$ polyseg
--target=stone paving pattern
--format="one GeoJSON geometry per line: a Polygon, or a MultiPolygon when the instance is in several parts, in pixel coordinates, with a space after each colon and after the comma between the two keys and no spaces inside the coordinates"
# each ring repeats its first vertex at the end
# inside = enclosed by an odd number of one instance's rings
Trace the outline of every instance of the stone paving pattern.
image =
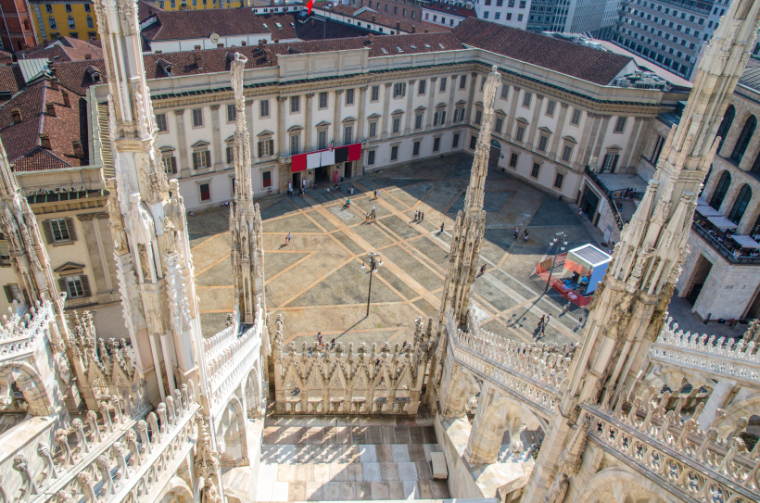
{"type": "MultiPolygon", "coordinates": [[[[400,343],[411,336],[415,317],[436,317],[446,268],[453,221],[462,206],[472,157],[459,154],[378,171],[346,182],[343,187],[353,186],[356,192],[352,196],[324,188],[309,189],[304,197],[273,196],[260,201],[264,223],[265,269],[268,311],[285,315],[286,340],[310,341],[319,330],[327,341],[400,343]],[[372,305],[369,317],[365,318],[368,277],[360,268],[362,258],[370,251],[381,253],[383,264],[373,280],[372,305]],[[376,223],[364,223],[364,214],[374,207],[377,213],[376,223]],[[424,223],[411,223],[416,209],[425,212],[424,223]],[[285,244],[286,233],[292,232],[292,242],[285,244]],[[345,198],[350,197],[352,205],[344,209],[345,198]],[[374,200],[373,190],[380,189],[379,199],[374,200]],[[438,232],[441,222],[445,227],[443,234],[438,232]]],[[[475,284],[476,313],[487,330],[527,341],[531,339],[539,318],[545,313],[552,316],[544,341],[564,343],[575,340],[587,312],[574,307],[561,316],[565,301],[555,293],[544,294],[544,282],[530,273],[547,251],[549,242],[559,230],[567,233],[570,248],[594,240],[586,225],[570,206],[500,171],[491,170],[486,189],[487,230],[480,256],[489,269],[475,284]],[[512,239],[515,225],[529,228],[529,241],[512,239]]],[[[229,252],[228,209],[222,206],[189,217],[190,236],[205,334],[210,335],[224,327],[225,316],[232,310],[232,285],[229,252]]]]}
{"type": "Polygon", "coordinates": [[[446,481],[433,480],[430,461],[430,452],[440,451],[430,420],[379,418],[337,418],[269,417],[265,425],[260,465],[256,487],[256,501],[367,500],[449,498],[446,481]]]}

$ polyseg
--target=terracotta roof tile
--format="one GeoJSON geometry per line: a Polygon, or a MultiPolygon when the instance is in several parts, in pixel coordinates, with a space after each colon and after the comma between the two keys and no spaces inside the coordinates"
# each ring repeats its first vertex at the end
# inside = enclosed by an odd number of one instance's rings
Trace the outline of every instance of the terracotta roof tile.
{"type": "Polygon", "coordinates": [[[77,61],[102,58],[102,48],[94,43],[70,37],[61,37],[43,47],[38,47],[24,51],[19,54],[19,59],[47,58],[54,62],[59,61],[77,61]]]}
{"type": "Polygon", "coordinates": [[[357,19],[381,25],[394,30],[397,29],[409,33],[421,33],[444,32],[450,31],[450,28],[430,23],[415,21],[403,16],[394,16],[384,12],[378,12],[373,9],[367,11],[367,8],[357,15],[353,14],[361,10],[351,6],[345,5],[335,5],[329,8],[318,6],[320,8],[357,19]]]}
{"type": "Polygon", "coordinates": [[[7,98],[14,94],[20,90],[24,80],[22,79],[17,65],[0,65],[0,95],[5,95],[7,98]]]}
{"type": "Polygon", "coordinates": [[[6,148],[10,162],[15,163],[15,171],[25,171],[75,166],[81,165],[83,161],[75,156],[73,143],[76,139],[86,146],[86,141],[84,137],[86,133],[80,108],[80,96],[66,90],[60,85],[53,89],[49,80],[42,80],[18,94],[0,107],[0,135],[6,148]],[[50,141],[50,150],[43,148],[39,137],[44,134],[50,141]],[[68,93],[69,105],[65,104],[64,93],[68,93]]]}
{"type": "Polygon", "coordinates": [[[217,9],[174,11],[161,11],[154,13],[158,21],[158,26],[152,26],[142,31],[142,35],[150,41],[190,39],[197,38],[207,38],[212,32],[224,36],[263,33],[271,33],[272,40],[283,40],[297,38],[293,15],[275,15],[263,16],[255,15],[250,8],[238,8],[234,9],[217,9]]]}
{"type": "Polygon", "coordinates": [[[375,57],[406,53],[434,52],[438,51],[459,49],[463,48],[461,43],[450,31],[440,33],[419,33],[411,34],[371,36],[318,40],[294,43],[270,45],[269,49],[276,55],[283,54],[318,52],[353,49],[366,47],[370,49],[369,57],[375,57]]]}
{"type": "Polygon", "coordinates": [[[604,85],[609,84],[632,59],[624,56],[583,46],[546,36],[493,23],[470,17],[466,19],[454,29],[454,33],[462,43],[498,53],[522,61],[585,80],[604,85]]]}

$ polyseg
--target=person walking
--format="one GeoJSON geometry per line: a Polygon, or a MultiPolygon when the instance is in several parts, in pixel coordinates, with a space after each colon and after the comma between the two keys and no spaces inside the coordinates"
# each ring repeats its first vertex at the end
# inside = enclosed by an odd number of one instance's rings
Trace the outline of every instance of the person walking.
{"type": "Polygon", "coordinates": [[[415,210],[415,211],[412,223],[418,223],[419,221],[419,216],[420,212],[419,210],[415,210]]]}
{"type": "Polygon", "coordinates": [[[425,215],[423,211],[420,211],[420,218],[419,222],[422,223],[424,220],[425,215]]]}
{"type": "Polygon", "coordinates": [[[528,230],[527,228],[523,230],[523,241],[527,242],[529,238],[528,230]]]}
{"type": "Polygon", "coordinates": [[[513,237],[516,241],[519,237],[520,233],[520,231],[518,226],[515,226],[513,232],[513,237]]]}
{"type": "Polygon", "coordinates": [[[486,264],[483,264],[480,269],[479,272],[476,277],[482,277],[486,270],[486,264]]]}
{"type": "Polygon", "coordinates": [[[293,195],[293,188],[292,181],[290,181],[288,182],[288,186],[287,193],[288,197],[292,197],[293,195]]]}
{"type": "Polygon", "coordinates": [[[378,198],[379,190],[377,189],[375,189],[373,195],[374,195],[374,199],[377,200],[378,198]]]}
{"type": "Polygon", "coordinates": [[[288,246],[292,239],[292,233],[290,232],[288,232],[285,238],[285,245],[288,246]]]}
{"type": "Polygon", "coordinates": [[[441,222],[441,224],[439,230],[439,234],[443,234],[445,227],[445,222],[441,222]]]}
{"type": "Polygon", "coordinates": [[[545,331],[548,324],[550,320],[550,315],[546,315],[542,324],[540,332],[540,338],[543,338],[545,335],[545,331]]]}

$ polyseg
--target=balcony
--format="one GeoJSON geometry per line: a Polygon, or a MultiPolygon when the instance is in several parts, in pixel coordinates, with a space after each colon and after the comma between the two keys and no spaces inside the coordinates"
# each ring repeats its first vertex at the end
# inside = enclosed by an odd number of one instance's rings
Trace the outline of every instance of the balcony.
{"type": "Polygon", "coordinates": [[[732,234],[726,231],[722,231],[716,227],[708,220],[698,213],[695,213],[693,225],[694,230],[730,263],[740,265],[753,265],[760,264],[760,251],[756,250],[747,250],[738,245],[732,238],[732,234]]]}

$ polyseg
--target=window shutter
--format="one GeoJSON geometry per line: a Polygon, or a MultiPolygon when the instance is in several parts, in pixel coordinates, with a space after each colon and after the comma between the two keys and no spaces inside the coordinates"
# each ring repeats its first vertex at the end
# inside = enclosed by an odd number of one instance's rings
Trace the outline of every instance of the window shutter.
{"type": "Polygon", "coordinates": [[[65,279],[61,277],[58,281],[59,291],[62,293],[66,293],[66,294],[68,298],[68,293],[69,293],[67,288],[65,279]]]}
{"type": "Polygon", "coordinates": [[[53,239],[50,224],[50,220],[46,220],[42,222],[43,231],[45,236],[46,242],[49,244],[53,242],[53,239]]]}
{"type": "Polygon", "coordinates": [[[72,218],[66,218],[65,220],[68,229],[69,235],[71,241],[77,241],[75,226],[74,222],[72,218]]]}
{"type": "Polygon", "coordinates": [[[91,296],[91,292],[88,277],[85,275],[81,275],[80,278],[83,289],[83,297],[87,297],[91,296]]]}
{"type": "Polygon", "coordinates": [[[14,299],[11,287],[11,285],[4,285],[3,288],[7,299],[9,303],[12,303],[14,299]]]}

